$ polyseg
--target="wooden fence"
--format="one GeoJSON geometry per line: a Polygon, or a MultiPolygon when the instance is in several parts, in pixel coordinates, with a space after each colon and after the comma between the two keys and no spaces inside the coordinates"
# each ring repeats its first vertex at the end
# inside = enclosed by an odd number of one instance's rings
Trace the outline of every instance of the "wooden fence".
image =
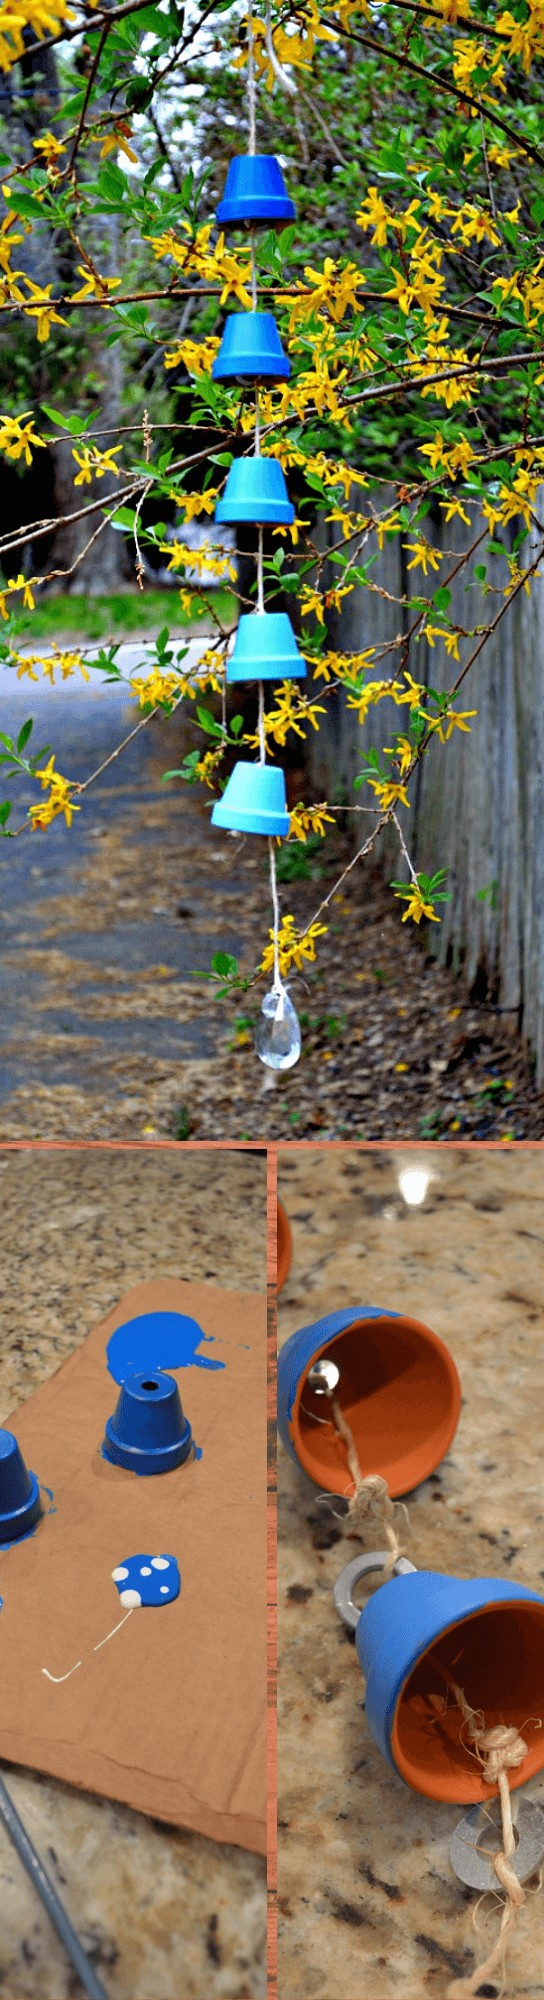
{"type": "MultiPolygon", "coordinates": [[[[429,873],[447,866],[451,902],[443,905],[441,927],[428,926],[430,949],[463,973],[469,988],[491,999],[527,1039],[535,1057],[537,1081],[544,1079],[544,568],[531,582],[531,595],[521,592],[502,618],[464,682],[457,706],[479,711],[467,736],[456,731],[447,745],[433,744],[413,782],[411,811],[401,814],[414,866],[429,873]]],[[[445,528],[441,522],[425,523],[424,534],[443,555],[438,572],[423,582],[421,569],[410,571],[398,537],[384,546],[371,572],[375,588],[356,587],[329,622],[330,644],[342,651],[358,651],[391,639],[411,623],[410,601],[449,581],[452,620],[466,628],[489,623],[503,604],[507,566],[497,557],[488,568],[489,592],[470,586],[463,568],[448,581],[470,533],[459,520],[445,528]],[[391,599],[405,597],[402,607],[391,599]]],[[[318,736],[310,732],[309,756],[312,796],[370,802],[369,792],[352,793],[353,779],[368,747],[390,744],[404,712],[386,700],[371,711],[362,730],[341,692],[332,695],[318,736]]],[[[459,669],[440,645],[421,641],[411,644],[410,670],[418,681],[441,689],[450,686],[459,669]]],[[[378,856],[388,879],[406,874],[388,836],[378,856]]],[[[369,822],[354,814],[354,837],[360,845],[369,822]]],[[[391,653],[375,678],[393,673],[397,656],[391,653]]],[[[338,568],[326,565],[326,586],[338,582],[338,568]]],[[[461,664],[475,645],[475,639],[460,642],[461,664]]]]}

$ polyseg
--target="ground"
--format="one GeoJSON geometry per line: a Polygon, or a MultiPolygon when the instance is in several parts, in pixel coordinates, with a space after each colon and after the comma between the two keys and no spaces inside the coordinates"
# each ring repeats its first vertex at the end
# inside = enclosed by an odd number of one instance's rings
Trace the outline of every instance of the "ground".
{"type": "MultiPolygon", "coordinates": [[[[164,771],[180,760],[179,725],[161,721],[146,728],[89,792],[70,831],[59,821],[50,830],[3,843],[0,852],[3,980],[0,1139],[125,1139],[380,1138],[533,1139],[544,1136],[544,1095],[535,1089],[529,1057],[498,1013],[471,1003],[462,983],[428,957],[425,937],[400,921],[399,905],[377,875],[356,869],[331,907],[328,935],[320,941],[318,963],[293,979],[292,995],[303,1023],[303,1056],[296,1069],[277,1079],[262,1068],[253,1051],[251,1028],[263,989],[220,1003],[203,977],[217,948],[233,953],[248,974],[260,956],[270,921],[267,873],[260,841],[224,835],[210,826],[211,795],[161,781],[164,771]]],[[[80,779],[112,749],[136,718],[134,705],[119,688],[37,690],[3,676],[5,728],[37,713],[37,728],[57,749],[58,768],[80,779]]],[[[313,862],[314,878],[282,884],[282,904],[301,924],[311,918],[349,853],[340,838],[328,859],[313,862]]],[[[127,649],[127,669],[134,670],[133,645],[127,649]]]]}

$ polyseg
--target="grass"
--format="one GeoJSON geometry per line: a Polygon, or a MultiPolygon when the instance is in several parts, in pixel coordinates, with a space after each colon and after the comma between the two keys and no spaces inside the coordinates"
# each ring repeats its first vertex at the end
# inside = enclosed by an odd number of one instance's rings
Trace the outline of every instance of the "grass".
{"type": "MultiPolygon", "coordinates": [[[[201,613],[183,613],[176,591],[150,590],[142,592],[129,592],[95,597],[60,595],[36,606],[35,610],[20,624],[21,635],[33,645],[35,640],[51,640],[60,643],[66,639],[104,640],[123,640],[146,633],[153,637],[167,624],[172,636],[186,629],[197,631],[209,627],[209,615],[205,604],[201,613]]],[[[224,589],[210,593],[210,601],[223,623],[234,622],[236,601],[231,593],[224,589]]]]}

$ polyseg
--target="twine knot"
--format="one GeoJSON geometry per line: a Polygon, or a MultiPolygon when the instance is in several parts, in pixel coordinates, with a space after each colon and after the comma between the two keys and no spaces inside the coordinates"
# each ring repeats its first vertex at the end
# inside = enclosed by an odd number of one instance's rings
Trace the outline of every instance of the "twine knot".
{"type": "Polygon", "coordinates": [[[476,1748],[482,1755],[482,1774],[487,1784],[498,1784],[502,1772],[519,1767],[527,1754],[528,1746],[516,1729],[505,1725],[497,1725],[490,1729],[473,1734],[476,1748]]]}

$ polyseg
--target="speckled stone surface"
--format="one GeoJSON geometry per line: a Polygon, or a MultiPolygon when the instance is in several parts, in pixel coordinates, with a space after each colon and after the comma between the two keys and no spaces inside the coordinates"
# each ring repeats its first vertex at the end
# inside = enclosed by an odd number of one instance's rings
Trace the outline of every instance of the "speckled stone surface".
{"type": "MultiPolygon", "coordinates": [[[[442,1467],[410,1497],[406,1552],[415,1564],[467,1577],[482,1574],[510,1577],[544,1592],[544,1506],[542,1472],[542,1303],[544,1287],[544,1151],[479,1148],[387,1151],[303,1149],[279,1153],[278,1185],[293,1231],[293,1262],[279,1302],[279,1340],[332,1308],[367,1302],[400,1307],[430,1325],[446,1340],[461,1372],[463,1403],[457,1435],[442,1467]],[[399,1186],[400,1175],[418,1166],[432,1174],[421,1206],[409,1208],[399,1186]]],[[[316,1503],[317,1491],[279,1446],[279,2000],[442,2000],[451,1977],[472,1971],[497,1937],[499,1916],[489,1897],[479,1914],[479,1937],[471,1926],[476,1894],[458,1883],[449,1865],[449,1839],[464,1809],[425,1800],[408,1789],[379,1756],[366,1727],[363,1684],[352,1639],[336,1619],[330,1592],[339,1570],[363,1545],[316,1503]]],[[[544,1890],[533,1894],[533,1881],[508,1958],[507,1994],[537,1999],[544,1991],[544,1890]]],[[[523,1791],[544,1806],[543,1773],[523,1791]]]]}
{"type": "MultiPolygon", "coordinates": [[[[138,1150],[0,1151],[0,1421],[6,1422],[21,1400],[51,1374],[128,1287],[141,1279],[170,1276],[262,1291],[266,1282],[266,1159],[249,1153],[152,1148],[138,1150]]],[[[265,1864],[263,1859],[190,1833],[179,1833],[134,1812],[26,1771],[5,1767],[7,1785],[112,2000],[260,2000],[265,1992],[265,1864]]],[[[0,1827],[0,1992],[10,2000],[69,2000],[82,1990],[10,1843],[0,1827]]]]}

